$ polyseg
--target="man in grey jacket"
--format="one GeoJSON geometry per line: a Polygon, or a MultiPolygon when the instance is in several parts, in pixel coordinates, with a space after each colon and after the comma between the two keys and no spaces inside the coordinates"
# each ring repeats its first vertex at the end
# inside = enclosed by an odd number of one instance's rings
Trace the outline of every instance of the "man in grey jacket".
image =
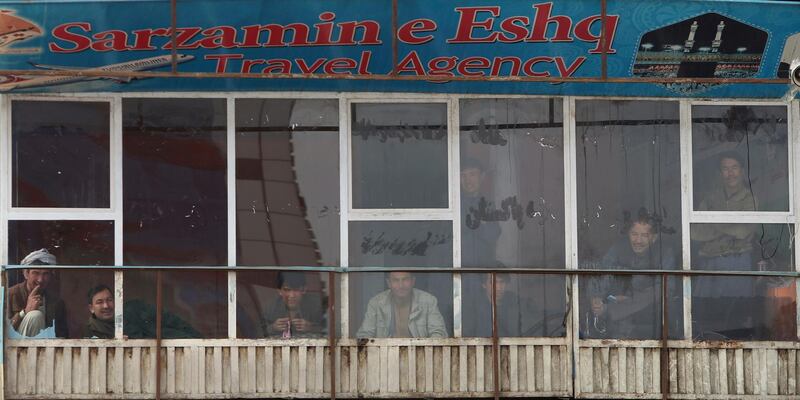
{"type": "Polygon", "coordinates": [[[437,299],[429,293],[414,288],[415,282],[414,276],[408,272],[392,272],[387,275],[386,280],[389,289],[377,294],[369,301],[363,323],[355,335],[360,338],[415,337],[422,337],[443,338],[448,336],[445,326],[444,319],[438,308],[437,299]]]}

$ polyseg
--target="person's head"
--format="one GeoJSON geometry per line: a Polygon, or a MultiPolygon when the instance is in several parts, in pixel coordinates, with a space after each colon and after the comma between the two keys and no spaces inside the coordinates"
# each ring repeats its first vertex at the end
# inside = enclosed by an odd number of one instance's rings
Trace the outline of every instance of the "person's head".
{"type": "Polygon", "coordinates": [[[741,188],[743,184],[743,179],[745,171],[745,165],[740,155],[734,152],[726,152],[721,155],[719,159],[719,166],[721,179],[724,186],[727,190],[737,190],[741,188]]]}
{"type": "Polygon", "coordinates": [[[301,272],[281,272],[278,276],[278,281],[279,295],[289,309],[295,309],[299,307],[306,290],[306,283],[305,274],[301,272]]]}
{"type": "Polygon", "coordinates": [[[466,194],[473,196],[478,194],[482,185],[484,177],[484,172],[482,164],[478,160],[470,158],[466,158],[462,160],[460,177],[461,187],[462,191],[466,194]]]}
{"type": "Polygon", "coordinates": [[[390,272],[386,277],[387,284],[390,290],[392,297],[399,300],[403,300],[408,299],[411,294],[415,284],[415,278],[410,272],[396,272],[390,272]]]}
{"type": "Polygon", "coordinates": [[[87,296],[88,302],[88,311],[98,319],[105,321],[113,320],[114,316],[114,296],[112,291],[108,286],[100,284],[90,289],[87,296]]]}
{"type": "Polygon", "coordinates": [[[592,314],[599,317],[600,316],[604,315],[606,310],[606,304],[604,303],[602,298],[598,297],[592,297],[591,300],[591,308],[592,314]]]}
{"type": "MultiPolygon", "coordinates": [[[[37,287],[38,287],[42,290],[47,288],[53,277],[53,273],[52,270],[43,268],[28,268],[23,270],[23,275],[26,282],[26,286],[28,290],[32,290],[37,287]]],[[[19,265],[34,266],[38,266],[53,265],[57,264],[56,258],[44,248],[39,250],[32,252],[22,259],[19,265]]]]}
{"type": "MultiPolygon", "coordinates": [[[[509,276],[505,274],[495,274],[495,283],[496,299],[499,301],[502,297],[506,291],[509,279],[509,276]]],[[[492,292],[491,274],[485,274],[482,283],[482,287],[487,298],[491,300],[492,292]]]]}
{"type": "Polygon", "coordinates": [[[646,252],[650,247],[658,238],[658,233],[653,219],[649,217],[643,216],[633,221],[628,231],[628,237],[631,248],[635,254],[640,254],[646,252]]]}

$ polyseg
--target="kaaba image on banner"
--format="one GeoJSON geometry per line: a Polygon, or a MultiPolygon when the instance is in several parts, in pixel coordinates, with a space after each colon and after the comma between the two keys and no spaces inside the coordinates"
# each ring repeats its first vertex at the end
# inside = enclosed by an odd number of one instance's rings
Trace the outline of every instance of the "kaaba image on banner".
{"type": "MultiPolygon", "coordinates": [[[[638,77],[679,78],[747,78],[756,74],[759,70],[768,35],[765,31],[716,13],[707,13],[645,33],[639,44],[633,69],[633,75],[638,77]]],[[[708,84],[671,84],[666,86],[681,92],[691,92],[708,88],[708,84]]]]}

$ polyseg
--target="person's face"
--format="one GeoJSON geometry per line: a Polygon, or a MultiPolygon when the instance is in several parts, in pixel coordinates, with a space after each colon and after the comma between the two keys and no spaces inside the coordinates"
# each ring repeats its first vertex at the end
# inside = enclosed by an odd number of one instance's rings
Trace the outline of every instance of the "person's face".
{"type": "MultiPolygon", "coordinates": [[[[501,299],[505,292],[507,288],[507,278],[504,276],[496,275],[495,283],[496,291],[496,299],[501,299]]],[[[492,286],[491,285],[491,277],[489,276],[483,282],[482,286],[486,295],[488,299],[491,299],[492,286]]]]}
{"type": "Polygon", "coordinates": [[[473,167],[469,167],[462,170],[460,175],[461,185],[462,191],[467,194],[474,195],[478,193],[481,187],[482,182],[483,178],[483,173],[480,169],[473,167]]]}
{"type": "Polygon", "coordinates": [[[604,304],[601,298],[597,297],[593,297],[591,300],[591,309],[592,313],[596,316],[602,316],[605,312],[606,309],[604,304]]]}
{"type": "Polygon", "coordinates": [[[47,288],[49,284],[52,279],[52,271],[47,269],[27,269],[22,272],[26,281],[26,285],[28,290],[32,290],[36,287],[40,287],[40,290],[47,288]]]}
{"type": "Polygon", "coordinates": [[[720,171],[722,180],[726,188],[731,189],[738,189],[742,183],[742,167],[736,159],[728,158],[723,158],[720,163],[720,171]]]}
{"type": "Polygon", "coordinates": [[[284,284],[279,290],[279,294],[282,299],[289,309],[294,309],[298,308],[301,302],[303,296],[305,292],[305,287],[295,288],[290,287],[284,284]]]}
{"type": "Polygon", "coordinates": [[[89,305],[89,312],[95,315],[95,318],[106,321],[114,319],[114,298],[112,293],[108,290],[104,290],[97,293],[92,297],[92,301],[89,305]]]}
{"type": "Polygon", "coordinates": [[[628,233],[629,242],[634,253],[639,254],[643,253],[654,243],[657,238],[657,235],[649,224],[638,223],[634,223],[628,233]]]}
{"type": "Polygon", "coordinates": [[[407,299],[411,293],[415,283],[415,279],[409,272],[391,272],[387,279],[387,283],[390,289],[392,296],[397,299],[407,299]]]}

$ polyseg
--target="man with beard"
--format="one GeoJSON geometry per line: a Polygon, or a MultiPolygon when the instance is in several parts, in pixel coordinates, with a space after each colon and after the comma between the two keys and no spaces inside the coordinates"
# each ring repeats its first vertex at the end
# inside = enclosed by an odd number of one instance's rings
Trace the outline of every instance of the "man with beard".
{"type": "Polygon", "coordinates": [[[48,289],[51,285],[54,275],[52,270],[36,268],[32,266],[57,265],[56,258],[46,249],[41,249],[28,254],[19,264],[33,267],[23,270],[24,281],[17,284],[9,289],[9,308],[12,326],[21,335],[30,337],[35,336],[44,329],[50,327],[55,323],[55,336],[64,338],[68,337],[68,329],[66,321],[66,313],[63,301],[48,289]]]}

